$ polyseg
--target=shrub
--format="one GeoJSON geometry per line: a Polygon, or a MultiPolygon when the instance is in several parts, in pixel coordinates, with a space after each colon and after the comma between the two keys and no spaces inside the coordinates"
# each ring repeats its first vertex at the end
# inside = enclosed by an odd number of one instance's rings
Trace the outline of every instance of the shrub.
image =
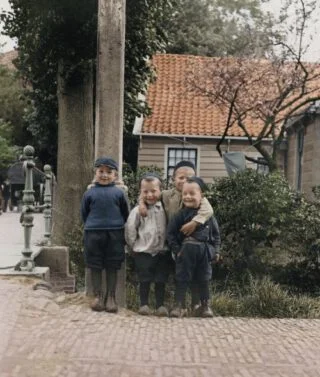
{"type": "Polygon", "coordinates": [[[288,291],[284,289],[278,284],[272,282],[268,276],[261,279],[255,279],[251,278],[249,284],[244,288],[240,288],[219,293],[213,295],[212,300],[212,307],[215,315],[228,316],[257,317],[272,318],[276,317],[281,318],[320,318],[320,299],[311,297],[304,295],[290,295],[288,291]]]}
{"type": "Polygon", "coordinates": [[[212,185],[208,197],[214,209],[219,222],[223,240],[222,249],[226,260],[233,270],[247,268],[257,268],[260,262],[257,258],[255,251],[257,247],[266,246],[272,246],[275,240],[277,240],[287,220],[288,215],[292,209],[294,202],[294,194],[290,189],[284,178],[279,174],[262,175],[252,170],[248,169],[231,177],[221,179],[212,185]]]}
{"type": "Polygon", "coordinates": [[[247,270],[258,276],[268,273],[282,283],[292,285],[311,292],[319,290],[320,282],[320,201],[309,202],[302,195],[295,192],[290,188],[285,178],[278,173],[263,175],[248,169],[231,177],[223,178],[211,185],[208,197],[214,209],[220,225],[225,274],[229,274],[238,279],[247,270]]]}

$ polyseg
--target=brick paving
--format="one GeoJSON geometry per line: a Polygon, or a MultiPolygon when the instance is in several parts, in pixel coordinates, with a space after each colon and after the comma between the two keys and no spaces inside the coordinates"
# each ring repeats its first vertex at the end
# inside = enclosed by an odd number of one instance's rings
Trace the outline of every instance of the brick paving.
{"type": "Polygon", "coordinates": [[[320,320],[215,318],[211,319],[184,318],[180,319],[142,317],[125,310],[116,315],[107,313],[93,313],[78,295],[79,301],[57,297],[46,291],[32,291],[31,286],[0,278],[0,377],[149,377],[209,377],[213,376],[230,377],[262,377],[266,376],[289,377],[320,377],[320,320]]]}

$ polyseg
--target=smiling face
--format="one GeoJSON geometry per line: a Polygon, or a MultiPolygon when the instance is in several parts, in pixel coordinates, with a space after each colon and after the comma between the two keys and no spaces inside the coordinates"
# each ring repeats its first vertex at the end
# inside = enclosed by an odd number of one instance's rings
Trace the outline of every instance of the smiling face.
{"type": "Polygon", "coordinates": [[[188,178],[195,175],[195,171],[190,167],[180,167],[182,168],[178,168],[175,172],[173,179],[175,187],[178,191],[182,192],[182,190],[183,186],[187,179],[188,178]]]}
{"type": "Polygon", "coordinates": [[[96,182],[101,185],[107,185],[113,182],[117,179],[117,172],[116,170],[104,165],[101,165],[95,169],[95,182],[96,182]]]}
{"type": "Polygon", "coordinates": [[[140,187],[140,193],[141,197],[145,204],[149,205],[153,205],[160,199],[161,193],[160,185],[161,185],[160,181],[156,178],[152,179],[142,179],[140,187]]]}
{"type": "Polygon", "coordinates": [[[199,186],[196,182],[185,182],[183,185],[182,196],[182,200],[185,207],[190,208],[199,208],[200,206],[201,201],[202,197],[202,192],[199,186]]]}

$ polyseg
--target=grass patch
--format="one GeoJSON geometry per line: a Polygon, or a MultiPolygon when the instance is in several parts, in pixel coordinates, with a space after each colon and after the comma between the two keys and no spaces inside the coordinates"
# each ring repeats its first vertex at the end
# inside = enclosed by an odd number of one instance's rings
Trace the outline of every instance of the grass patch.
{"type": "Polygon", "coordinates": [[[212,298],[211,304],[215,315],[226,316],[256,317],[271,318],[320,318],[320,299],[304,295],[292,295],[278,284],[272,282],[268,276],[261,279],[251,279],[248,286],[244,288],[236,290],[228,290],[224,292],[215,293],[212,298]]]}

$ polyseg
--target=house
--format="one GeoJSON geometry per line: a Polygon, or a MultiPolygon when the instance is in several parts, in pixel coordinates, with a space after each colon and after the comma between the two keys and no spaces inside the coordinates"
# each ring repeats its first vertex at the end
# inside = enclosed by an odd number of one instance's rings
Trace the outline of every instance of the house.
{"type": "MultiPolygon", "coordinates": [[[[143,166],[155,165],[163,170],[165,178],[169,178],[176,163],[183,159],[191,160],[197,168],[197,172],[207,183],[218,177],[228,176],[223,160],[215,148],[225,129],[228,114],[202,96],[186,91],[186,75],[191,64],[196,65],[205,59],[215,59],[205,57],[182,55],[160,54],[154,56],[152,62],[156,70],[157,80],[149,85],[146,100],[152,111],[151,115],[145,118],[138,118],[135,123],[133,133],[139,136],[138,165],[143,166]]],[[[223,152],[245,152],[246,156],[257,159],[262,157],[250,144],[244,133],[236,124],[230,129],[221,148],[223,152]]],[[[254,118],[250,125],[250,133],[253,139],[257,137],[261,127],[254,118]]],[[[264,147],[271,148],[272,144],[272,138],[267,138],[263,140],[264,147]]],[[[256,169],[258,166],[250,161],[246,166],[256,169]]]]}
{"type": "Polygon", "coordinates": [[[287,140],[286,163],[286,176],[291,186],[297,190],[305,193],[307,197],[312,198],[312,188],[316,186],[320,185],[320,101],[316,101],[313,105],[309,106],[302,114],[293,118],[287,126],[287,140]]]}

